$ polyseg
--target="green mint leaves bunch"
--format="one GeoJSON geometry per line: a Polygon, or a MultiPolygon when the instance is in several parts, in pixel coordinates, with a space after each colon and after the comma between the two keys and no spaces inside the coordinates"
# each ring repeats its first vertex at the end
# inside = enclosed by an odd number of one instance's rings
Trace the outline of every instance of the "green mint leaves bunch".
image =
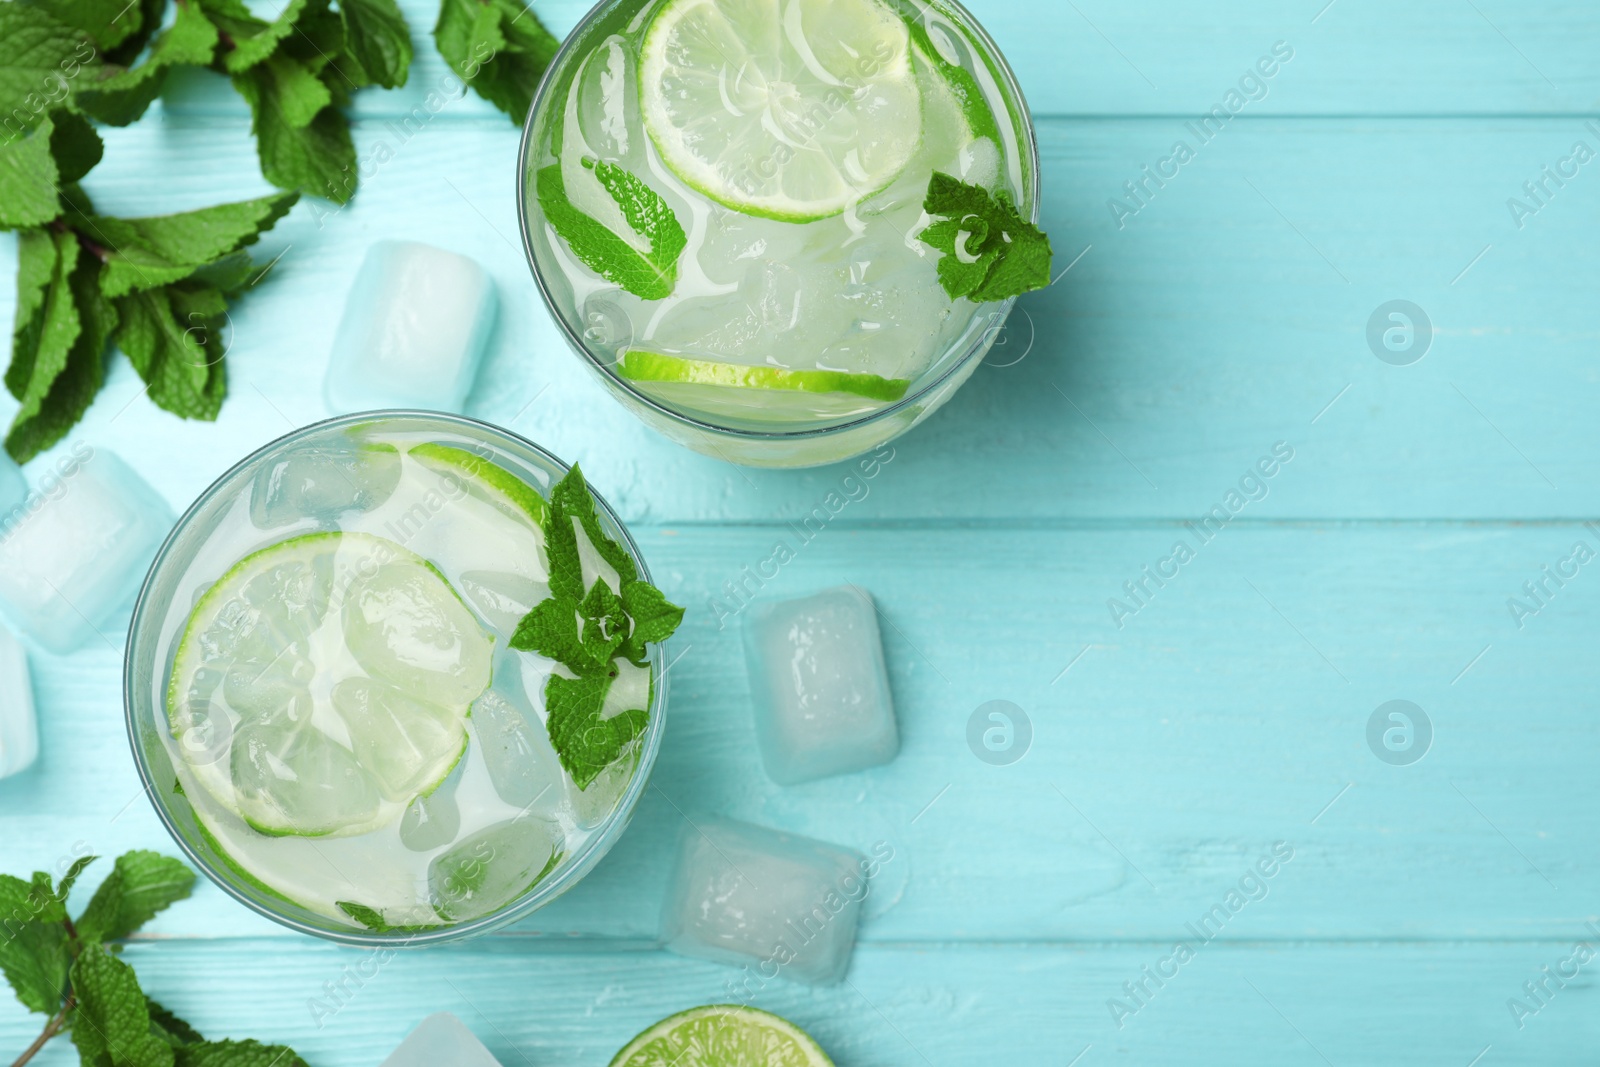
{"type": "MultiPolygon", "coordinates": [[[[393,0],[344,0],[335,11],[328,0],[290,0],[272,22],[256,17],[241,0],[176,0],[174,17],[138,63],[107,61],[78,87],[76,102],[82,110],[105,123],[121,126],[140,118],[159,93],[171,68],[182,66],[205,67],[227,76],[250,107],[263,176],[278,187],[317,195],[344,204],[357,186],[356,153],[343,111],[354,91],[372,84],[392,88],[405,84],[413,52],[407,26],[393,0]]],[[[61,8],[86,0],[50,0],[61,8]]]]}
{"type": "Polygon", "coordinates": [[[935,171],[924,205],[925,212],[937,220],[920,234],[922,242],[943,253],[937,268],[941,284],[951,299],[967,298],[977,303],[1003,300],[1051,285],[1052,250],[1048,236],[1023,218],[1006,192],[995,193],[935,171]]]}
{"type": "Polygon", "coordinates": [[[685,610],[670,603],[658,589],[640,578],[632,556],[601,528],[594,500],[577,465],[550,492],[551,510],[546,529],[551,594],[524,617],[510,640],[510,648],[538,653],[559,662],[571,675],[551,674],[545,690],[549,738],[567,772],[580,789],[585,789],[645,731],[648,708],[625,709],[607,718],[600,715],[618,671],[618,659],[645,668],[647,645],[665,641],[680,625],[685,610]],[[580,532],[618,576],[620,588],[614,592],[602,576],[585,589],[578,537],[580,532]]]}
{"type": "MultiPolygon", "coordinates": [[[[244,250],[289,210],[298,194],[288,193],[155,218],[125,219],[98,214],[78,183],[102,158],[102,140],[82,115],[63,106],[40,111],[33,128],[0,133],[0,230],[19,230],[16,315],[5,385],[21,405],[5,438],[6,450],[21,463],[60,440],[84,414],[104,382],[106,346],[114,343],[126,353],[157,405],[186,419],[215,420],[227,390],[223,339],[228,303],[256,279],[256,269],[244,250]]],[[[16,2],[0,5],[0,12],[20,6],[16,2]]]]}
{"type": "Polygon", "coordinates": [[[249,1041],[207,1041],[195,1029],[143,993],[132,967],[119,958],[116,942],[131,935],[168,906],[189,896],[196,876],[182,862],[147,850],[123,854],[75,921],[66,909],[71,888],[95,856],[79,857],[56,883],[46,872],[34,872],[31,881],[0,874],[0,967],[22,1005],[48,1019],[36,1041],[12,1065],[26,1065],[51,1039],[68,1033],[86,1067],[307,1067],[291,1049],[249,1041]]]}

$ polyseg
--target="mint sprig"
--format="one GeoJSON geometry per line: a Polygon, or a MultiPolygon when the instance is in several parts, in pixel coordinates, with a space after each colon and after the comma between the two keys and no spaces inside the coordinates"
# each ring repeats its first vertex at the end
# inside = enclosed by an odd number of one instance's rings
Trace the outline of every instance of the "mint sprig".
{"type": "Polygon", "coordinates": [[[137,851],[122,855],[75,922],[68,916],[67,901],[77,879],[97,857],[79,857],[56,883],[44,872],[34,872],[31,881],[0,874],[0,968],[25,1008],[49,1018],[37,1040],[16,1059],[14,1067],[25,1065],[53,1038],[69,1032],[84,1065],[108,1067],[307,1067],[292,1049],[249,1041],[207,1041],[198,1031],[144,993],[132,968],[106,944],[129,936],[166,908],[189,895],[196,877],[182,862],[153,852],[137,851]]]}
{"type": "Polygon", "coordinates": [[[76,182],[101,159],[101,140],[80,115],[60,109],[46,113],[37,127],[0,144],[0,194],[27,190],[14,198],[0,195],[0,229],[18,229],[17,307],[5,384],[20,404],[4,443],[11,456],[21,463],[61,440],[91,405],[104,380],[104,350],[114,342],[126,352],[155,404],[184,418],[215,420],[226,392],[223,337],[228,301],[248,287],[254,272],[244,249],[288,212],[298,194],[288,193],[156,218],[124,219],[98,214],[76,182]]]}
{"type": "Polygon", "coordinates": [[[585,789],[642,734],[648,722],[648,708],[629,708],[604,718],[601,714],[623,657],[638,667],[647,667],[646,645],[666,641],[681,623],[685,610],[670,603],[658,589],[639,578],[636,564],[623,546],[603,531],[594,500],[577,465],[550,492],[551,511],[546,526],[546,550],[549,563],[551,596],[534,607],[519,623],[509,647],[546,656],[562,665],[572,676],[552,674],[546,684],[547,732],[563,766],[580,789],[585,789]],[[614,591],[602,575],[584,591],[582,559],[578,539],[580,533],[618,575],[621,593],[614,591]]]}
{"type": "Polygon", "coordinates": [[[977,303],[1003,300],[1050,285],[1052,252],[1048,236],[1022,217],[1005,191],[995,193],[939,172],[933,173],[924,207],[927,214],[939,220],[925,229],[919,239],[943,254],[936,266],[941,284],[951,299],[967,298],[977,303]]]}
{"type": "Polygon", "coordinates": [[[585,157],[581,162],[618,206],[633,239],[615,232],[574,205],[569,197],[560,163],[543,168],[536,174],[537,194],[545,218],[582,263],[614,284],[646,300],[660,300],[670,295],[676,285],[678,261],[687,244],[687,236],[667,201],[636,176],[614,164],[585,157]]]}

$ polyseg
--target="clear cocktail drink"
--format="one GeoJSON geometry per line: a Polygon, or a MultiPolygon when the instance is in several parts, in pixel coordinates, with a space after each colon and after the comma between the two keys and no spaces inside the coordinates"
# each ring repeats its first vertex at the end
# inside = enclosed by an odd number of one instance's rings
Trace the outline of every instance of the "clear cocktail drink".
{"type": "Polygon", "coordinates": [[[678,618],[653,590],[626,535],[574,473],[513,437],[465,420],[399,413],[335,420],[270,446],[227,475],[185,517],[155,565],[138,609],[127,671],[135,748],[158,805],[178,839],[224,887],[278,918],[329,935],[447,936],[508,921],[572,884],[608,846],[642,787],[659,732],[658,663],[649,648],[678,618]]]}
{"type": "Polygon", "coordinates": [[[946,399],[993,344],[1015,295],[1049,282],[1050,245],[1037,228],[1037,162],[1027,107],[995,46],[959,5],[941,0],[609,0],[576,29],[545,80],[524,136],[521,189],[525,241],[540,286],[568,337],[620,399],[659,430],[706,453],[765,466],[809,465],[849,457],[904,431],[946,399]]]}

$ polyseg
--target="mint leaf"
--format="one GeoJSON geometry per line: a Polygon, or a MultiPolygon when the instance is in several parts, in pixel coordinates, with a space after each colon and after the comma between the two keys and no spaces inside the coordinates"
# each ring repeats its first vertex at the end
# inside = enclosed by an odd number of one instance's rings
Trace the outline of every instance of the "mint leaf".
{"type": "MultiPolygon", "coordinates": [[[[554,525],[570,528],[571,519],[578,520],[588,539],[600,556],[615,569],[624,584],[637,578],[637,571],[634,561],[621,544],[611,538],[601,527],[595,503],[579,466],[575,464],[564,478],[551,489],[550,500],[554,525]]],[[[583,595],[581,574],[575,599],[583,595]]],[[[556,589],[552,575],[552,592],[556,589]]]]}
{"type": "Polygon", "coordinates": [[[644,581],[636,580],[622,584],[621,605],[632,622],[632,630],[619,652],[639,667],[644,665],[647,644],[665,641],[679,626],[685,614],[684,609],[671,603],[660,590],[644,581]]]}
{"type": "Polygon", "coordinates": [[[314,89],[306,79],[258,66],[232,77],[234,86],[250,105],[263,175],[276,186],[310,193],[343,204],[349,201],[357,185],[356,156],[347,121],[336,108],[324,107],[319,111],[308,112],[310,105],[329,91],[324,84],[314,89]],[[315,117],[300,123],[309,113],[315,117]]]}
{"type": "MultiPolygon", "coordinates": [[[[100,262],[92,255],[77,255],[65,285],[51,286],[74,308],[70,314],[77,324],[69,349],[42,392],[37,390],[40,368],[36,365],[21,405],[5,438],[6,449],[19,464],[60,441],[91,405],[104,380],[104,350],[118,322],[115,309],[99,290],[100,262]]],[[[69,232],[59,236],[58,253],[64,243],[76,250],[78,237],[69,232]]]]}
{"type": "Polygon", "coordinates": [[[606,664],[593,658],[585,647],[580,634],[579,603],[568,597],[551,597],[539,603],[520,621],[508,644],[514,650],[534,652],[552,659],[581,676],[604,668],[606,664]]]}
{"type": "Polygon", "coordinates": [[[225,318],[225,304],[220,293],[206,286],[190,290],[188,282],[134,294],[117,299],[116,303],[121,322],[116,340],[148,387],[149,396],[156,405],[182,418],[215,421],[226,393],[226,377],[221,329],[225,318]]]}
{"type": "Polygon", "coordinates": [[[57,168],[50,150],[51,122],[47,119],[40,127],[0,144],[0,229],[18,229],[41,226],[60,215],[57,168]]]}
{"type": "Polygon", "coordinates": [[[90,123],[76,112],[62,109],[49,113],[50,126],[49,145],[60,183],[74,183],[82,179],[103,157],[103,142],[90,123]]]}
{"type": "Polygon", "coordinates": [[[538,198],[546,220],[580,260],[593,271],[631,293],[647,300],[661,300],[672,293],[677,279],[677,262],[687,243],[685,232],[666,201],[637,177],[613,164],[585,159],[583,163],[617,203],[627,224],[650,248],[646,252],[573,205],[569,198],[559,163],[541,169],[536,178],[538,198]]]}
{"type": "Polygon", "coordinates": [[[7,388],[22,403],[12,426],[25,425],[39,417],[52,388],[68,364],[70,354],[83,332],[83,323],[70,281],[82,254],[74,234],[36,231],[23,234],[19,241],[19,296],[11,362],[6,375],[7,388]]]}
{"type": "Polygon", "coordinates": [[[1006,192],[995,194],[936,171],[932,177],[923,210],[939,220],[922,232],[921,241],[944,254],[937,265],[941,283],[952,300],[966,297],[976,302],[998,301],[1049,285],[1052,253],[1048,236],[1021,217],[1006,192]]]}
{"type": "Polygon", "coordinates": [[[186,1022],[152,999],[146,996],[146,1005],[151,1021],[153,1032],[175,1048],[205,1042],[203,1036],[186,1022]]]}
{"type": "Polygon", "coordinates": [[[99,51],[108,50],[120,44],[139,28],[142,20],[142,13],[135,8],[130,8],[124,0],[22,0],[29,6],[42,9],[60,22],[81,32],[91,39],[99,51]]]}
{"type": "Polygon", "coordinates": [[[64,909],[73,887],[83,871],[99,857],[90,855],[78,858],[63,876],[55,891],[55,896],[64,909]]]}
{"type": "Polygon", "coordinates": [[[0,875],[0,968],[20,1001],[31,1011],[52,1016],[60,1007],[69,963],[66,932],[61,922],[66,913],[45,874],[42,888],[37,878],[31,883],[9,875],[0,875]]]}
{"type": "Polygon", "coordinates": [[[182,861],[151,851],[132,851],[118,857],[111,872],[97,890],[77,924],[80,939],[87,941],[106,941],[126,938],[170,905],[190,895],[196,876],[182,861]]]}
{"type": "Polygon", "coordinates": [[[49,106],[61,103],[73,80],[95,64],[96,49],[86,36],[37,7],[14,2],[0,3],[0,129],[12,136],[34,125],[49,106]]]}
{"type": "Polygon", "coordinates": [[[30,1011],[52,1016],[60,1009],[70,962],[66,931],[60,923],[30,919],[21,921],[7,921],[0,942],[0,968],[21,1003],[30,1011]]]}
{"type": "Polygon", "coordinates": [[[252,17],[248,20],[238,17],[237,9],[230,9],[234,30],[230,37],[235,45],[223,55],[223,67],[226,73],[237,74],[267,60],[296,28],[296,24],[307,14],[327,9],[328,0],[289,0],[272,23],[264,23],[252,17]]]}
{"type": "Polygon", "coordinates": [[[99,80],[87,81],[74,98],[79,107],[102,122],[124,127],[142,116],[163,87],[168,68],[179,65],[207,66],[212,62],[219,40],[218,29],[195,3],[186,2],[177,4],[174,24],[160,34],[143,64],[132,68],[109,66],[101,69],[99,80]]]}
{"type": "Polygon", "coordinates": [[[176,1050],[175,1067],[307,1067],[306,1063],[288,1047],[264,1044],[253,1040],[236,1041],[226,1040],[190,1045],[176,1050]]]}
{"type": "Polygon", "coordinates": [[[172,215],[135,219],[123,219],[100,216],[78,216],[72,222],[105,249],[105,271],[102,283],[106,296],[113,298],[179,281],[205,266],[255,242],[263,231],[271,228],[297,202],[297,193],[284,193],[172,215]]]}
{"type": "Polygon", "coordinates": [[[586,788],[607,767],[619,758],[624,748],[642,733],[647,723],[647,712],[642,709],[629,709],[606,719],[600,715],[613,679],[612,674],[606,673],[572,679],[552,674],[547,684],[548,733],[562,765],[580,789],[586,788]]]}
{"type": "Polygon", "coordinates": [[[58,349],[62,363],[79,327],[74,308],[69,299],[58,303],[56,283],[65,293],[65,279],[71,268],[70,264],[61,271],[57,235],[41,230],[30,230],[19,234],[18,242],[17,302],[14,320],[11,361],[5,376],[6,387],[19,401],[26,395],[36,369],[43,363],[50,378],[59,373],[60,366],[49,369],[49,364],[56,362],[58,349]]]}
{"type": "Polygon", "coordinates": [[[538,84],[561,44],[520,0],[441,0],[439,17],[433,30],[437,48],[449,64],[474,90],[520,125],[528,114],[538,84]]]}
{"type": "Polygon", "coordinates": [[[99,162],[104,148],[99,136],[82,116],[64,109],[57,109],[47,113],[34,130],[9,136],[0,130],[0,229],[16,229],[40,226],[61,215],[60,186],[80,179],[99,162]]]}
{"type": "Polygon", "coordinates": [[[337,907],[356,922],[369,929],[378,932],[386,932],[391,928],[379,911],[368,906],[356,902],[346,901],[337,901],[337,907]]]}
{"type": "Polygon", "coordinates": [[[174,1067],[174,1049],[152,1031],[148,1005],[132,969],[98,945],[90,944],[80,954],[71,971],[73,990],[78,1002],[72,1029],[73,1038],[85,1063],[115,1067],[174,1067]]]}
{"type": "Polygon", "coordinates": [[[583,621],[582,644],[586,653],[599,664],[607,664],[631,631],[631,621],[623,610],[622,601],[602,579],[597,579],[579,607],[583,621]]]}
{"type": "Polygon", "coordinates": [[[407,23],[394,0],[340,0],[340,16],[343,21],[346,52],[361,68],[369,82],[388,88],[396,88],[406,83],[413,50],[407,23]]]}

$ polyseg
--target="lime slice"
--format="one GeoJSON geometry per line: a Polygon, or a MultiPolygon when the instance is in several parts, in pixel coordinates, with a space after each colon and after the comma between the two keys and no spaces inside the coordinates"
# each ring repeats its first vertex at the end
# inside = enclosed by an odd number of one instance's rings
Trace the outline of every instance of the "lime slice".
{"type": "Polygon", "coordinates": [[[872,374],[819,370],[796,370],[721,362],[628,348],[615,366],[623,376],[637,382],[670,383],[730,389],[845,395],[883,402],[892,402],[903,397],[910,383],[905,379],[891,379],[872,374]]]}
{"type": "Polygon", "coordinates": [[[758,1009],[736,1005],[712,1005],[692,1009],[666,1018],[643,1031],[615,1056],[609,1067],[832,1067],[832,1061],[809,1035],[785,1019],[758,1009]]]}
{"type": "Polygon", "coordinates": [[[492,642],[454,591],[426,561],[387,539],[355,533],[318,533],[288,539],[242,559],[200,598],[178,645],[168,689],[168,722],[188,770],[213,799],[262,834],[311,836],[359,834],[392,822],[414,796],[430,792],[447,776],[464,751],[467,709],[489,683],[492,642]]]}
{"type": "Polygon", "coordinates": [[[437,443],[427,443],[411,447],[409,455],[427,468],[443,475],[460,477],[467,492],[519,520],[531,519],[536,526],[542,528],[549,515],[548,502],[523,480],[504,468],[465,449],[437,443]]]}
{"type": "Polygon", "coordinates": [[[830,217],[890,184],[912,158],[922,133],[921,103],[911,64],[908,25],[881,0],[788,0],[778,18],[772,0],[666,0],[647,29],[641,52],[641,110],[644,124],[667,166],[689,185],[719,203],[743,213],[799,224],[830,217]]]}

